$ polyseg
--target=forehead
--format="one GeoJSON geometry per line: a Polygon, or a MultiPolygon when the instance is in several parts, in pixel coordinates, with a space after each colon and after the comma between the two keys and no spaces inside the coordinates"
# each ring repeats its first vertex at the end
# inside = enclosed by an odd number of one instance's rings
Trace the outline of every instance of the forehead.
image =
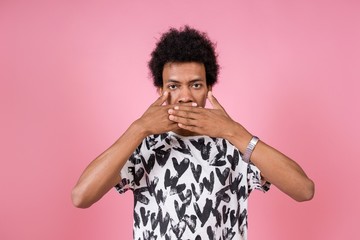
{"type": "Polygon", "coordinates": [[[164,83],[170,80],[181,81],[191,81],[193,80],[206,81],[205,67],[204,64],[196,62],[187,62],[183,63],[175,62],[170,62],[172,63],[167,63],[164,65],[163,72],[163,77],[164,83]]]}

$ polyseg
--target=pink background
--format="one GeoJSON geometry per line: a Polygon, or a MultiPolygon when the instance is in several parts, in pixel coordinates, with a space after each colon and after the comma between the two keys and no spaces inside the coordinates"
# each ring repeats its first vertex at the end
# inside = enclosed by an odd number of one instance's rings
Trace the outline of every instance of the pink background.
{"type": "Polygon", "coordinates": [[[99,202],[89,209],[76,209],[71,204],[70,191],[87,164],[116,140],[131,122],[140,116],[157,95],[148,76],[147,61],[157,39],[170,26],[178,27],[186,23],[208,33],[217,43],[221,67],[220,83],[215,86],[214,93],[231,116],[261,138],[296,160],[316,183],[316,196],[311,202],[297,203],[274,188],[267,194],[256,192],[250,198],[249,239],[297,240],[304,239],[356,239],[358,235],[360,149],[359,145],[360,123],[359,91],[360,69],[360,5],[358,1],[222,1],[142,1],[13,1],[1,0],[0,5],[0,122],[1,172],[0,239],[35,239],[39,240],[88,239],[114,239],[130,240],[132,235],[132,194],[119,196],[113,189],[99,202]]]}

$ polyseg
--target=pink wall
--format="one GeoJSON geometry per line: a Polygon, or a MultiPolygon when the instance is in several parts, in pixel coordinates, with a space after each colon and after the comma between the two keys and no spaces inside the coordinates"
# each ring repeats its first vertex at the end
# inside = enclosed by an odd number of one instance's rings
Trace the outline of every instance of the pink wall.
{"type": "Polygon", "coordinates": [[[303,239],[355,239],[358,234],[359,197],[358,188],[360,163],[359,159],[360,109],[359,105],[360,55],[360,5],[358,1],[222,1],[162,1],[67,1],[4,1],[0,2],[0,125],[1,167],[0,182],[1,196],[0,239],[35,239],[39,240],[88,239],[132,239],[132,195],[119,196],[113,190],[90,209],[82,210],[73,207],[70,200],[70,192],[84,167],[116,139],[132,121],[138,117],[156,97],[146,66],[150,53],[159,34],[171,26],[177,27],[186,23],[208,32],[211,38],[217,41],[221,71],[220,81],[213,92],[230,114],[252,132],[298,161],[316,183],[316,195],[312,202],[297,203],[273,188],[268,194],[254,193],[250,203],[250,239],[298,240],[303,239]]]}

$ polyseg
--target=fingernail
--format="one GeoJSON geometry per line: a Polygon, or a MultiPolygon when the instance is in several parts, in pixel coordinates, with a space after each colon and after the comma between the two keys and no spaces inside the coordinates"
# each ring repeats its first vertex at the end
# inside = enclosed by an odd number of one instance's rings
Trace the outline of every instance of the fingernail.
{"type": "Polygon", "coordinates": [[[198,106],[197,105],[197,103],[193,102],[192,105],[194,107],[198,106]]]}
{"type": "Polygon", "coordinates": [[[179,110],[179,106],[175,106],[174,108],[175,110],[179,110]]]}

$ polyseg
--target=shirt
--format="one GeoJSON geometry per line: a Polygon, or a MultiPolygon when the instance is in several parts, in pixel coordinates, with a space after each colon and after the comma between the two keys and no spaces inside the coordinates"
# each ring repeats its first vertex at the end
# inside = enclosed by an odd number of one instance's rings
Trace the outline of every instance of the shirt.
{"type": "Polygon", "coordinates": [[[145,138],[131,156],[123,167],[120,173],[122,179],[120,183],[115,186],[120,194],[130,189],[134,192],[134,223],[133,228],[134,240],[173,239],[209,240],[247,239],[247,230],[248,200],[249,195],[254,188],[265,192],[269,189],[270,183],[262,184],[260,170],[254,165],[243,161],[241,152],[226,139],[203,136],[181,136],[172,132],[158,135],[151,135],[145,138]]]}

